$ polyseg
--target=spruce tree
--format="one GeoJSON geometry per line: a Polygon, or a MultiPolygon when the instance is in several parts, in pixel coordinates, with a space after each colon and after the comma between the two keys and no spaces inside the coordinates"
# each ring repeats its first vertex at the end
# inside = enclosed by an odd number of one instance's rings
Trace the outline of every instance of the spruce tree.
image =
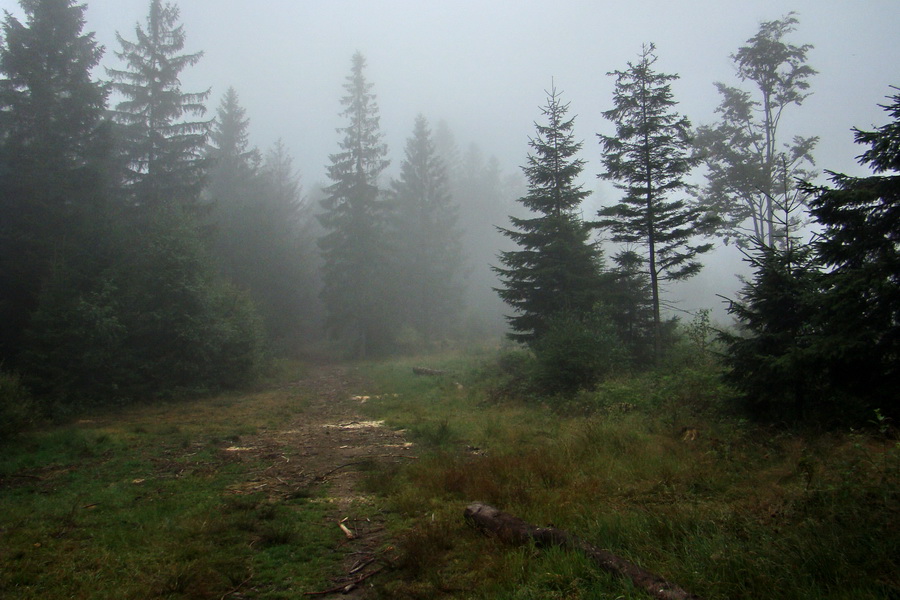
{"type": "Polygon", "coordinates": [[[574,140],[574,118],[566,119],[569,103],[563,104],[559,94],[554,86],[548,94],[547,103],[541,110],[546,119],[545,125],[535,123],[537,135],[529,140],[534,153],[529,155],[523,170],[528,181],[528,192],[519,201],[535,215],[529,218],[509,217],[514,228],[499,228],[519,249],[499,253],[502,266],[493,268],[501,278],[500,297],[515,310],[516,314],[507,317],[513,331],[507,334],[512,340],[534,344],[546,335],[555,319],[583,319],[592,312],[599,298],[601,283],[599,249],[590,240],[590,226],[582,221],[579,211],[582,202],[590,194],[577,181],[585,162],[577,156],[583,144],[574,140]]]}
{"type": "Polygon", "coordinates": [[[626,71],[615,71],[614,107],[603,115],[616,125],[616,134],[612,136],[598,134],[605,152],[603,160],[606,171],[599,176],[612,181],[626,194],[618,204],[600,210],[597,226],[610,231],[613,241],[643,247],[644,271],[649,276],[654,320],[654,356],[660,357],[662,335],[660,286],[663,281],[686,279],[698,273],[702,266],[695,258],[712,248],[712,244],[691,245],[690,241],[696,235],[711,230],[712,220],[683,199],[670,199],[673,194],[687,190],[685,178],[697,163],[690,153],[690,121],[676,112],[670,83],[678,76],[658,73],[652,69],[656,61],[655,46],[645,45],[638,63],[629,63],[626,71]]]}
{"type": "Polygon", "coordinates": [[[422,336],[426,342],[431,341],[438,335],[446,335],[457,322],[462,308],[462,290],[461,273],[463,258],[458,225],[458,209],[450,195],[445,167],[436,152],[430,128],[425,118],[420,115],[416,119],[412,136],[408,139],[399,179],[393,182],[393,222],[395,233],[398,276],[398,306],[402,308],[403,320],[422,336]]]}
{"type": "Polygon", "coordinates": [[[210,168],[205,197],[210,205],[215,235],[216,255],[226,276],[243,288],[249,288],[247,281],[260,266],[247,261],[248,252],[255,240],[247,239],[251,234],[250,221],[258,219],[261,181],[257,178],[260,165],[260,152],[249,144],[249,120],[235,90],[229,87],[222,99],[212,126],[206,154],[210,168]]]}
{"type": "Polygon", "coordinates": [[[144,208],[168,207],[195,208],[204,185],[207,168],[204,152],[210,124],[206,121],[186,120],[186,116],[198,117],[206,113],[205,103],[210,91],[187,93],[181,90],[180,75],[184,69],[197,63],[204,53],[183,54],[186,38],[183,26],[179,24],[179,10],[176,5],[156,0],[151,0],[145,27],[135,25],[135,41],[126,40],[122,35],[116,35],[122,50],[115,54],[125,63],[124,69],[108,69],[115,91],[126,99],[118,103],[113,113],[116,122],[122,126],[120,131],[123,157],[127,164],[123,176],[123,184],[133,203],[144,208]]]}
{"type": "Polygon", "coordinates": [[[895,417],[900,415],[900,403],[894,400],[900,381],[900,88],[894,87],[895,93],[883,107],[893,120],[889,123],[870,131],[854,129],[856,142],[870,146],[859,158],[860,164],[870,167],[875,173],[864,178],[830,172],[831,186],[805,186],[804,191],[812,195],[809,204],[812,215],[821,230],[813,245],[818,259],[825,271],[823,278],[823,294],[816,315],[821,324],[824,360],[834,387],[848,395],[864,399],[868,409],[880,408],[895,417]]]}
{"type": "Polygon", "coordinates": [[[332,182],[326,189],[326,196],[321,203],[323,211],[318,218],[325,231],[319,242],[323,263],[322,269],[323,287],[321,296],[327,312],[326,326],[330,333],[347,338],[357,356],[367,356],[386,347],[391,337],[389,294],[392,286],[388,276],[389,249],[386,244],[387,211],[383,191],[379,186],[379,177],[389,163],[379,124],[380,119],[376,98],[364,72],[366,60],[358,51],[352,58],[352,68],[344,87],[342,116],[347,120],[347,125],[338,131],[344,136],[340,142],[340,151],[330,156],[328,175],[332,182]]]}
{"type": "Polygon", "coordinates": [[[210,131],[207,155],[210,160],[210,177],[213,197],[223,194],[225,190],[243,180],[249,180],[256,176],[261,160],[260,151],[249,144],[249,119],[236,91],[233,87],[229,87],[222,98],[210,131]],[[218,184],[218,190],[213,186],[213,182],[218,184]]]}
{"type": "Polygon", "coordinates": [[[103,54],[92,33],[83,32],[85,6],[70,0],[23,0],[24,23],[8,13],[2,25],[0,52],[0,363],[18,354],[23,333],[37,304],[42,283],[49,277],[53,263],[92,257],[92,249],[79,245],[100,239],[88,233],[89,223],[101,223],[109,143],[104,122],[107,88],[90,75],[103,54]]]}

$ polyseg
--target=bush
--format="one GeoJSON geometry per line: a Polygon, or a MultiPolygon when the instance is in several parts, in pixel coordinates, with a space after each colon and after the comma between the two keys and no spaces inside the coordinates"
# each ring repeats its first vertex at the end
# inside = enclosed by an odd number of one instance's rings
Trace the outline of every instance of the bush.
{"type": "Polygon", "coordinates": [[[580,389],[591,388],[604,378],[625,365],[627,360],[626,354],[611,322],[601,310],[596,310],[585,317],[562,313],[552,318],[544,335],[532,344],[537,363],[536,382],[543,389],[551,393],[571,394],[580,389]]]}
{"type": "Polygon", "coordinates": [[[35,419],[35,406],[28,391],[21,382],[18,376],[0,371],[0,445],[6,441],[30,426],[35,419]]]}
{"type": "Polygon", "coordinates": [[[115,255],[104,268],[85,272],[66,264],[59,266],[45,289],[27,335],[24,368],[29,384],[41,395],[62,408],[80,404],[94,404],[236,387],[255,378],[263,361],[262,323],[249,299],[220,278],[195,227],[187,217],[161,213],[145,223],[140,234],[123,234],[115,255]]]}

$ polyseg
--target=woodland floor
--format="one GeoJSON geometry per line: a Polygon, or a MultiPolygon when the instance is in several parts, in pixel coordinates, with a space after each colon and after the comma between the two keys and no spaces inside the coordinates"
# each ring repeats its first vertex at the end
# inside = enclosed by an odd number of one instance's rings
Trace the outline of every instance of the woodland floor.
{"type": "MultiPolygon", "coordinates": [[[[364,596],[365,582],[379,571],[390,557],[384,555],[386,545],[383,516],[372,500],[359,491],[361,480],[374,465],[386,462],[403,462],[416,459],[412,446],[404,437],[404,432],[390,430],[379,421],[371,421],[361,414],[360,408],[368,399],[364,383],[351,367],[339,365],[319,365],[311,368],[307,377],[289,384],[283,390],[298,391],[307,401],[305,409],[280,427],[263,430],[255,434],[241,436],[238,445],[225,449],[239,459],[269,465],[230,491],[236,494],[265,494],[271,503],[322,489],[324,493],[316,495],[316,501],[328,504],[327,514],[336,529],[343,525],[346,540],[336,551],[343,555],[343,575],[334,579],[333,593],[306,593],[307,597],[360,598],[364,596]]],[[[228,597],[236,599],[243,597],[239,591],[228,597]]]]}

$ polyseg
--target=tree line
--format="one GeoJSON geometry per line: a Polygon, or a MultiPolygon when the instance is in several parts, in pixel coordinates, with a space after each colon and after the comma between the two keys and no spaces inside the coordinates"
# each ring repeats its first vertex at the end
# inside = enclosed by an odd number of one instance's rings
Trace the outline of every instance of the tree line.
{"type": "MultiPolygon", "coordinates": [[[[622,199],[599,210],[595,219],[583,219],[580,205],[589,194],[577,180],[584,167],[567,109],[555,87],[550,89],[524,170],[530,186],[520,201],[531,213],[502,230],[518,247],[500,255],[501,296],[516,312],[509,319],[512,339],[528,344],[536,360],[535,378],[547,391],[568,392],[593,385],[615,370],[659,365],[673,339],[674,319],[662,322],[664,282],[687,279],[701,270],[700,256],[712,249],[711,238],[737,243],[755,272],[738,297],[728,303],[737,328],[720,332],[727,378],[750,415],[770,420],[794,422],[859,422],[897,414],[900,314],[900,241],[897,206],[900,177],[894,174],[859,178],[830,173],[833,188],[813,183],[812,152],[819,138],[797,136],[785,144],[777,134],[786,109],[801,105],[809,94],[809,79],[817,72],[805,63],[810,45],[794,45],[785,40],[799,22],[793,13],[779,20],[762,23],[758,33],[732,56],[738,78],[751,89],[715,84],[721,96],[718,122],[694,129],[687,118],[677,113],[670,83],[678,76],[655,71],[655,46],[645,45],[637,61],[609,74],[615,78],[612,108],[603,114],[615,126],[615,135],[597,134],[604,151],[602,178],[613,181],[622,199]],[[619,245],[610,268],[601,246],[591,232],[597,228],[619,245]],[[707,184],[699,190],[687,185],[686,176],[700,163],[707,168],[707,184]],[[814,231],[812,242],[802,242],[801,234],[814,231]]],[[[884,107],[895,121],[873,131],[856,131],[857,141],[871,146],[859,159],[878,173],[897,173],[900,93],[884,107]]]]}
{"type": "MultiPolygon", "coordinates": [[[[896,380],[896,239],[891,176],[858,180],[833,174],[834,189],[811,184],[815,136],[783,142],[778,132],[785,112],[804,103],[814,71],[807,63],[808,46],[787,41],[799,22],[794,14],[766,23],[733,56],[737,77],[748,89],[719,84],[718,121],[695,128],[676,109],[671,75],[655,71],[656,47],[649,43],[615,78],[612,108],[604,112],[616,133],[597,136],[604,153],[601,178],[612,181],[622,198],[585,219],[582,149],[561,93],[551,86],[523,170],[528,186],[516,206],[505,203],[513,194],[495,164],[473,147],[461,154],[446,127],[416,116],[396,179],[385,181],[389,153],[381,131],[378,104],[362,53],[354,54],[344,88],[338,146],[327,166],[329,184],[305,200],[291,157],[281,141],[264,154],[249,143],[249,121],[234,88],[227,89],[213,118],[205,118],[210,91],[183,91],[179,75],[203,57],[185,50],[186,37],[176,5],[151,0],[146,18],[130,35],[118,34],[120,68],[107,69],[108,82],[91,76],[104,53],[84,26],[85,6],[73,0],[21,0],[24,22],[6,13],[0,53],[0,363],[49,405],[61,410],[86,403],[126,401],[244,385],[259,374],[269,356],[317,338],[319,325],[357,358],[439,343],[466,330],[466,306],[500,299],[511,308],[509,337],[533,350],[546,389],[568,391],[593,385],[614,369],[659,365],[674,340],[676,322],[666,316],[665,283],[695,276],[716,238],[745,250],[756,274],[730,308],[742,331],[724,335],[730,380],[757,414],[802,415],[826,406],[831,414],[874,407],[896,380]],[[699,165],[706,167],[706,185],[695,189],[686,178],[699,165]],[[819,230],[816,242],[804,245],[798,238],[811,219],[819,230]]],[[[857,135],[872,147],[862,160],[878,172],[896,170],[896,125],[857,135]]]]}
{"type": "Polygon", "coordinates": [[[388,162],[379,127],[376,101],[364,73],[365,59],[357,53],[342,102],[347,125],[329,169],[331,184],[305,197],[286,145],[280,140],[264,153],[250,144],[250,123],[236,90],[228,88],[213,115],[206,114],[211,90],[182,90],[181,74],[202,59],[203,52],[186,52],[186,34],[176,4],[150,0],[147,16],[129,33],[118,33],[117,68],[106,68],[106,80],[93,75],[105,53],[85,26],[85,5],[74,0],[21,1],[22,20],[6,12],[0,42],[0,365],[56,411],[99,402],[120,402],[239,386],[257,377],[272,355],[295,352],[322,340],[323,329],[355,356],[436,343],[455,332],[490,330],[490,320],[463,316],[464,303],[484,303],[490,291],[487,263],[499,235],[483,226],[507,213],[502,199],[510,185],[493,159],[486,158],[474,144],[462,152],[443,122],[433,131],[424,116],[416,118],[398,178],[385,186],[380,176],[388,162]],[[480,282],[475,292],[464,291],[464,279],[480,282]]]}

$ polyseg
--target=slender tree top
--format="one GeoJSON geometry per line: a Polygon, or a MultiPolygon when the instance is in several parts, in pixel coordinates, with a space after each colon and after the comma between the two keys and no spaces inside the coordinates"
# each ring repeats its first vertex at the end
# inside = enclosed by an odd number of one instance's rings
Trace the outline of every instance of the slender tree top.
{"type": "MultiPolygon", "coordinates": [[[[259,150],[250,146],[249,135],[249,120],[246,115],[246,110],[241,106],[238,95],[233,87],[229,87],[223,97],[217,110],[217,116],[210,134],[211,147],[210,152],[215,159],[218,167],[238,171],[255,171],[261,160],[259,150]]],[[[246,173],[237,172],[232,175],[236,177],[246,175],[246,173]]]]}
{"type": "Polygon", "coordinates": [[[743,81],[755,82],[765,98],[774,104],[782,107],[792,103],[799,105],[810,95],[806,91],[810,86],[807,79],[818,72],[806,64],[807,54],[814,46],[809,44],[798,46],[784,42],[784,37],[794,31],[798,22],[795,12],[790,12],[779,20],[762,22],[757,34],[751,38],[731,57],[735,65],[738,77],[743,81]]]}
{"type": "Polygon", "coordinates": [[[345,181],[347,173],[354,173],[359,180],[373,185],[382,171],[388,166],[389,162],[386,158],[387,148],[380,130],[380,118],[376,97],[372,90],[373,84],[366,80],[364,72],[366,61],[363,55],[358,51],[353,55],[351,71],[344,86],[346,93],[341,100],[344,107],[341,115],[347,118],[349,124],[336,130],[344,136],[339,145],[342,151],[331,156],[332,164],[328,167],[329,177],[336,182],[345,181]]]}
{"type": "Polygon", "coordinates": [[[85,148],[75,149],[87,142],[103,118],[108,90],[106,86],[92,79],[91,72],[101,59],[104,50],[96,41],[93,33],[83,33],[86,6],[71,0],[19,0],[26,17],[25,25],[7,11],[0,36],[0,124],[0,137],[10,136],[15,143],[24,143],[25,138],[30,138],[29,144],[40,144],[44,151],[54,147],[67,159],[72,159],[85,148]]]}
{"type": "Polygon", "coordinates": [[[180,12],[177,5],[169,3],[163,4],[161,0],[152,0],[144,28],[138,22],[135,26],[135,42],[129,41],[117,32],[117,39],[122,49],[115,55],[126,63],[127,69],[108,69],[116,90],[126,98],[117,105],[116,118],[126,123],[149,122],[151,127],[164,125],[181,118],[184,114],[203,115],[207,111],[204,102],[209,95],[209,90],[197,93],[181,93],[179,74],[186,68],[194,65],[203,57],[203,52],[180,54],[184,48],[186,39],[183,25],[179,24],[180,12]]]}
{"type": "Polygon", "coordinates": [[[657,59],[653,43],[643,45],[639,61],[635,63],[629,62],[627,70],[610,72],[616,79],[613,96],[614,107],[602,114],[616,125],[615,136],[598,135],[605,151],[603,161],[606,170],[599,177],[617,182],[616,186],[632,195],[660,200],[668,191],[686,187],[683,177],[699,162],[688,151],[691,125],[689,120],[674,110],[676,104],[671,88],[671,82],[678,79],[679,75],[659,73],[653,69],[657,59]]]}
{"type": "Polygon", "coordinates": [[[583,185],[576,184],[576,179],[584,169],[585,161],[576,157],[584,142],[575,142],[573,129],[575,117],[566,119],[570,104],[562,102],[560,94],[554,84],[547,93],[547,104],[541,108],[542,115],[546,117],[546,125],[535,122],[536,136],[529,138],[529,144],[534,152],[528,155],[526,165],[521,167],[529,182],[528,194],[520,201],[531,210],[544,214],[558,216],[574,212],[591,192],[583,189],[583,185]]]}
{"type": "Polygon", "coordinates": [[[872,131],[864,131],[854,127],[855,143],[870,145],[870,149],[858,157],[861,164],[870,166],[876,174],[888,171],[900,171],[900,87],[890,86],[896,92],[889,97],[890,103],[885,105],[878,105],[892,116],[893,121],[872,131]]]}

